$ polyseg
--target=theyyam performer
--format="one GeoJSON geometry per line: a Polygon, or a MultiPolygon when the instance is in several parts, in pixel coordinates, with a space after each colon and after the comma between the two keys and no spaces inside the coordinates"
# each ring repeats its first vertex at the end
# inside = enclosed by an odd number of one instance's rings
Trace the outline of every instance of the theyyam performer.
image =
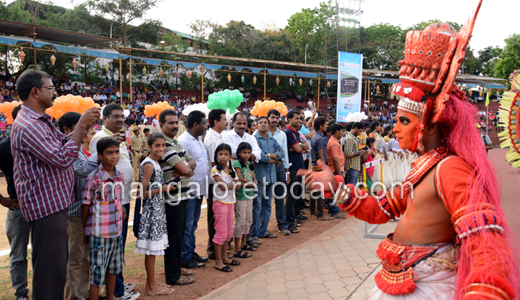
{"type": "Polygon", "coordinates": [[[400,61],[400,83],[396,85],[394,93],[400,97],[397,116],[397,124],[394,129],[400,147],[419,154],[403,184],[390,191],[380,191],[376,198],[351,185],[344,185],[341,177],[336,176],[320,161],[322,172],[299,170],[304,173],[307,187],[311,189],[321,188],[333,193],[339,207],[357,218],[373,224],[382,224],[394,219],[400,218],[394,233],[389,235],[378,247],[377,256],[381,259],[383,268],[375,277],[376,286],[367,299],[519,299],[519,279],[517,258],[513,256],[512,234],[505,222],[504,214],[500,205],[498,185],[494,170],[489,161],[475,125],[477,112],[464,95],[454,84],[470,38],[476,17],[482,2],[480,0],[477,9],[458,33],[448,24],[432,24],[422,31],[407,32],[404,61],[400,61]]]}

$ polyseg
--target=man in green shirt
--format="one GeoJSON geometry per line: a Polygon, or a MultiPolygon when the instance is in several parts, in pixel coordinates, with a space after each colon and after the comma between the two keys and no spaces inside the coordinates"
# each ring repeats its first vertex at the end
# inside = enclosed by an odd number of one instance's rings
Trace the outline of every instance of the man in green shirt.
{"type": "Polygon", "coordinates": [[[194,159],[184,150],[182,146],[175,138],[179,129],[179,119],[175,111],[168,109],[160,113],[159,120],[160,127],[166,140],[166,151],[159,163],[163,171],[164,184],[179,177],[180,181],[175,191],[165,193],[165,208],[167,223],[167,227],[169,246],[165,251],[164,259],[166,283],[170,285],[176,284],[181,285],[193,283],[196,279],[185,276],[181,274],[181,261],[182,247],[185,228],[186,206],[189,197],[188,193],[190,189],[190,179],[196,166],[194,159]]]}

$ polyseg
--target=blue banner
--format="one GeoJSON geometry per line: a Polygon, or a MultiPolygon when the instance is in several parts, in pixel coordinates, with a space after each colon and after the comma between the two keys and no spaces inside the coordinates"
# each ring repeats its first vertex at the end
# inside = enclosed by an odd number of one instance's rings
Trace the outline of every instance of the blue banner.
{"type": "Polygon", "coordinates": [[[362,103],[362,61],[363,59],[362,54],[343,52],[338,52],[338,80],[337,103],[337,116],[336,118],[338,122],[345,122],[347,117],[351,113],[360,112],[362,103]]]}

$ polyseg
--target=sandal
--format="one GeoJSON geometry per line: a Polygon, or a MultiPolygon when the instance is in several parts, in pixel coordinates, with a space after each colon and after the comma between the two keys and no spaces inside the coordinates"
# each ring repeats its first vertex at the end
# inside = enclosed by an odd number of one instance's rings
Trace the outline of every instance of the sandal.
{"type": "Polygon", "coordinates": [[[250,246],[252,245],[247,244],[241,248],[241,250],[250,251],[257,251],[257,248],[250,246]]]}
{"type": "Polygon", "coordinates": [[[272,233],[267,233],[267,234],[263,236],[259,236],[259,238],[277,238],[277,235],[272,233]]]}
{"type": "Polygon", "coordinates": [[[146,292],[146,294],[150,296],[163,295],[167,295],[172,294],[175,290],[176,289],[165,287],[164,287],[157,293],[151,294],[153,293],[146,292]]]}
{"type": "Polygon", "coordinates": [[[347,216],[345,215],[339,214],[334,216],[331,218],[338,219],[347,219],[347,216]]]}
{"type": "Polygon", "coordinates": [[[241,249],[238,252],[233,255],[233,257],[238,258],[250,258],[252,255],[247,252],[246,252],[241,249]]]}
{"type": "Polygon", "coordinates": [[[299,233],[299,230],[295,227],[293,227],[289,229],[291,233],[299,233]]]}
{"type": "Polygon", "coordinates": [[[193,275],[193,272],[189,270],[182,268],[181,269],[181,275],[188,276],[193,275]]]}
{"type": "Polygon", "coordinates": [[[233,259],[230,263],[226,263],[224,262],[225,265],[237,266],[240,265],[240,261],[235,260],[233,259]]]}
{"type": "Polygon", "coordinates": [[[317,221],[323,221],[330,220],[334,220],[334,218],[329,216],[325,216],[317,218],[317,221]]]}
{"type": "Polygon", "coordinates": [[[232,268],[228,266],[223,266],[225,267],[219,268],[215,267],[215,269],[220,271],[228,273],[228,272],[232,272],[233,270],[232,268]]]}
{"type": "Polygon", "coordinates": [[[187,276],[181,275],[178,280],[173,284],[176,285],[185,285],[190,284],[195,282],[195,279],[187,276]]]}
{"type": "Polygon", "coordinates": [[[262,243],[258,238],[254,238],[256,239],[253,239],[253,243],[255,243],[259,245],[262,245],[262,243]]]}

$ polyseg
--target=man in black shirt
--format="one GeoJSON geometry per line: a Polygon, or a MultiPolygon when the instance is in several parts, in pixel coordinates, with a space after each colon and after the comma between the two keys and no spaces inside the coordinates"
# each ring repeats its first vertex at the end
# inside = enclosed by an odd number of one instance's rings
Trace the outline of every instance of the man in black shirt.
{"type": "MultiPolygon", "coordinates": [[[[19,299],[28,300],[27,268],[28,264],[27,259],[27,248],[29,241],[29,227],[20,210],[17,198],[13,176],[13,158],[11,150],[10,136],[0,142],[0,170],[4,173],[8,188],[7,189],[9,197],[5,197],[0,194],[0,204],[8,209],[6,225],[6,233],[11,247],[10,258],[10,273],[12,284],[15,289],[15,296],[19,299]]],[[[14,121],[21,106],[16,106],[11,113],[14,121]]]]}

